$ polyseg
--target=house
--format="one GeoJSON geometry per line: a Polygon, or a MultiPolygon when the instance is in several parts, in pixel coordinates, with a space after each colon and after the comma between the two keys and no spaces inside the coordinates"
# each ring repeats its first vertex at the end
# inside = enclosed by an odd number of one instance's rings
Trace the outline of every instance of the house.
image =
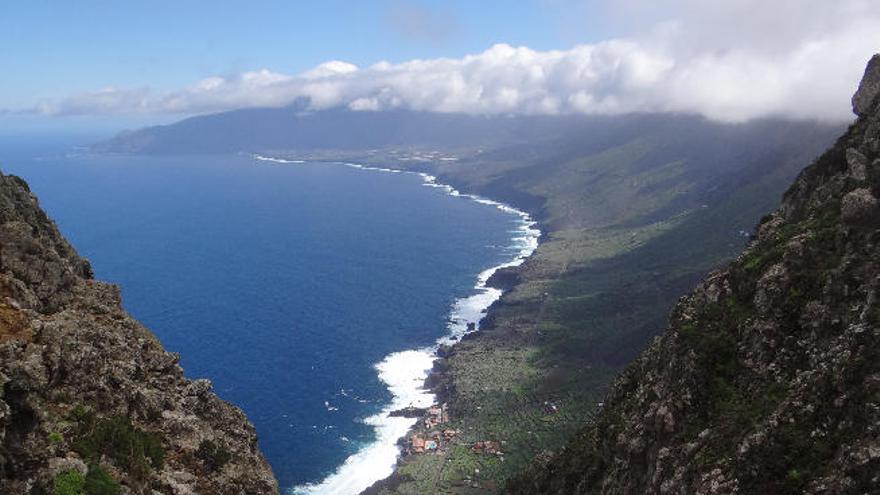
{"type": "Polygon", "coordinates": [[[492,455],[502,455],[500,448],[500,444],[495,441],[490,441],[478,441],[472,445],[472,452],[477,453],[482,453],[492,455]]]}
{"type": "Polygon", "coordinates": [[[446,408],[436,405],[432,405],[427,411],[425,416],[424,423],[426,428],[430,429],[440,424],[444,423],[447,420],[444,409],[446,408]]]}
{"type": "Polygon", "coordinates": [[[419,435],[413,435],[410,440],[410,451],[415,454],[420,454],[425,452],[426,444],[425,439],[419,435]]]}

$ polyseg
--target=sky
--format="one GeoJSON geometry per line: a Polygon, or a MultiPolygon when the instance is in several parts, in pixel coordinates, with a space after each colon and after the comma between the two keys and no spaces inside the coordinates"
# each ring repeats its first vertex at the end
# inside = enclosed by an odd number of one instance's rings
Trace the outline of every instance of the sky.
{"type": "Polygon", "coordinates": [[[358,111],[379,111],[391,108],[488,114],[615,114],[633,112],[687,112],[730,123],[771,116],[836,121],[851,119],[849,100],[870,55],[880,50],[880,0],[527,0],[225,1],[67,1],[10,0],[0,3],[0,68],[0,125],[7,128],[92,126],[109,128],[169,122],[193,115],[252,106],[281,106],[305,98],[315,110],[342,105],[358,111]]]}

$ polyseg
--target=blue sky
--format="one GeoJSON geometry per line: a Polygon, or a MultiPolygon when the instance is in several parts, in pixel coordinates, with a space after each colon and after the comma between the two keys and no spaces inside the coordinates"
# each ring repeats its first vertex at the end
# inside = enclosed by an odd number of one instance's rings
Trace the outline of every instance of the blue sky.
{"type": "Polygon", "coordinates": [[[0,14],[0,32],[5,40],[0,47],[0,67],[4,68],[0,84],[0,108],[12,109],[30,107],[42,100],[109,86],[172,89],[209,76],[265,68],[294,74],[329,60],[342,60],[365,66],[381,60],[396,62],[417,58],[456,57],[480,51],[500,42],[543,50],[566,48],[573,44],[602,38],[608,33],[568,30],[565,14],[571,11],[566,2],[536,1],[444,1],[422,2],[382,1],[244,1],[164,0],[144,2],[83,0],[74,2],[29,0],[2,3],[0,14]],[[407,16],[395,16],[395,12],[408,9],[434,16],[424,36],[414,33],[420,26],[406,27],[407,16]]]}
{"type": "Polygon", "coordinates": [[[114,129],[174,121],[186,116],[252,106],[280,106],[306,97],[315,109],[344,105],[354,110],[409,109],[468,113],[616,114],[632,112],[689,112],[726,122],[771,116],[843,121],[851,118],[848,100],[869,56],[880,49],[880,13],[875,0],[535,0],[216,1],[192,0],[61,1],[23,0],[0,2],[0,68],[0,130],[68,127],[114,129]]]}

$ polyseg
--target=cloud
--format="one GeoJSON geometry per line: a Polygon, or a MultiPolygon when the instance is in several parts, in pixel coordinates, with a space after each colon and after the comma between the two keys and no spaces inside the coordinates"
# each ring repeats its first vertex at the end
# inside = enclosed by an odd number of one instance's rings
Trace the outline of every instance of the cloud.
{"type": "Polygon", "coordinates": [[[852,118],[849,101],[869,57],[880,48],[880,9],[871,9],[868,0],[817,1],[813,0],[730,0],[707,2],[700,0],[654,0],[646,11],[644,0],[622,0],[609,5],[605,15],[629,24],[632,35],[558,51],[541,51],[499,44],[482,52],[460,58],[419,59],[395,64],[383,62],[363,68],[341,61],[330,61],[296,76],[262,70],[229,77],[212,77],[177,91],[157,95],[145,89],[104,89],[42,104],[39,110],[49,115],[134,113],[193,114],[256,106],[281,106],[305,97],[314,109],[343,106],[364,112],[398,108],[442,112],[460,112],[476,114],[618,114],[634,112],[681,112],[701,114],[715,120],[734,122],[769,116],[841,121],[852,118]]]}
{"type": "Polygon", "coordinates": [[[35,109],[39,113],[50,115],[78,115],[101,114],[130,113],[137,113],[150,110],[155,104],[150,98],[150,91],[146,88],[122,90],[110,87],[98,90],[76,94],[57,103],[49,102],[43,102],[35,109]]]}

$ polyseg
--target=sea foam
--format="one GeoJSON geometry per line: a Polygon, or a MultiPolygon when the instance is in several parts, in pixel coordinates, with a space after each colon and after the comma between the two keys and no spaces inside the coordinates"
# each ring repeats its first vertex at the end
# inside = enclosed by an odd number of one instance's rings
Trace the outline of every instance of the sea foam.
{"type": "Polygon", "coordinates": [[[306,162],[302,160],[292,160],[270,157],[265,156],[256,154],[253,155],[254,159],[261,161],[276,163],[283,164],[302,164],[306,162]]]}
{"type": "Polygon", "coordinates": [[[417,422],[416,418],[390,417],[391,412],[411,406],[422,408],[430,406],[435,398],[421,386],[432,367],[434,359],[433,348],[392,353],[375,366],[380,379],[384,382],[393,395],[393,401],[379,413],[365,419],[364,423],[373,427],[375,432],[375,440],[351,456],[332,474],[319,483],[299,486],[291,491],[295,494],[331,494],[336,495],[357,494],[376,482],[392,474],[399,452],[396,442],[417,422]]]}
{"type": "MultiPolygon", "coordinates": [[[[318,483],[300,485],[291,489],[290,493],[297,495],[356,495],[376,482],[392,474],[401,453],[397,443],[416,423],[418,419],[391,416],[392,412],[411,406],[421,408],[430,406],[435,400],[434,394],[424,388],[424,383],[437,357],[436,352],[439,345],[454,343],[467,333],[479,330],[480,323],[488,308],[502,296],[502,290],[487,285],[488,280],[497,270],[522,264],[536,249],[541,232],[528,214],[511,206],[476,195],[462,193],[451,186],[437,182],[437,178],[429,174],[346,162],[329,162],[365,171],[418,174],[422,179],[424,186],[441,189],[451,196],[465,198],[519,217],[517,229],[511,232],[513,257],[510,261],[484,270],[478,274],[473,294],[454,301],[447,326],[448,333],[437,340],[435,346],[392,353],[375,365],[379,377],[393,396],[392,401],[378,413],[365,419],[364,423],[374,428],[375,440],[347,458],[334,472],[318,483]]],[[[305,163],[299,160],[289,160],[253,155],[258,160],[279,163],[305,163]]]]}

